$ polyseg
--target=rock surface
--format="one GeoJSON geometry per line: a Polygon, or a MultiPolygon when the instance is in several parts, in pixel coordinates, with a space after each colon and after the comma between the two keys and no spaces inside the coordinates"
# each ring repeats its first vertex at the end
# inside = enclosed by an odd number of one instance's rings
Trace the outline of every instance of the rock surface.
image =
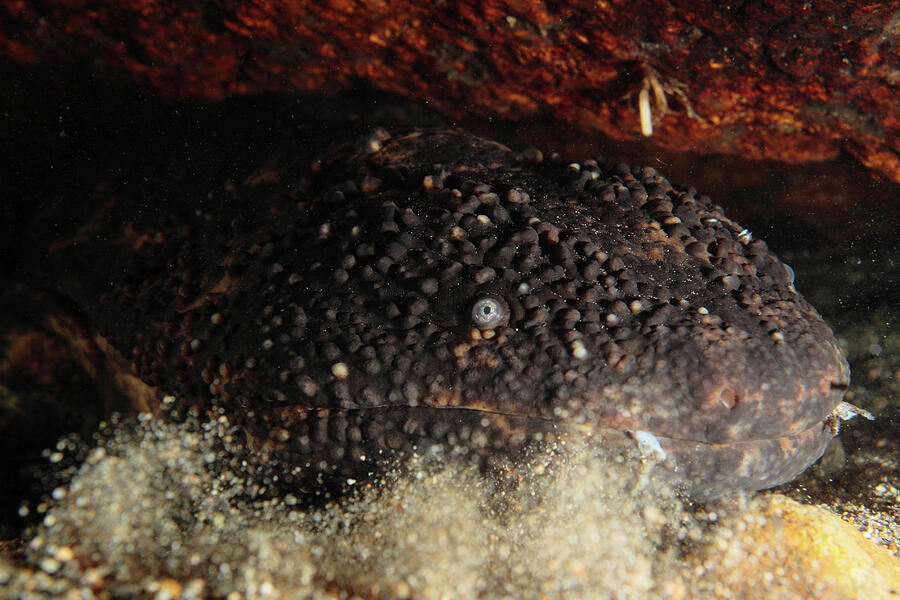
{"type": "Polygon", "coordinates": [[[900,52],[900,15],[895,4],[874,1],[797,3],[777,1],[738,4],[642,1],[525,3],[496,0],[439,5],[403,0],[395,2],[222,2],[137,0],[125,3],[106,0],[90,4],[68,0],[15,1],[0,7],[0,50],[19,64],[55,64],[78,60],[107,75],[125,70],[170,97],[205,99],[272,90],[333,91],[364,80],[377,88],[425,100],[454,118],[473,113],[506,117],[552,115],[586,132],[598,131],[617,139],[631,139],[650,132],[662,147],[705,153],[718,152],[793,162],[824,160],[846,152],[877,173],[900,182],[900,52]]]}
{"type": "Polygon", "coordinates": [[[733,515],[694,556],[707,581],[701,588],[712,597],[730,598],[775,597],[795,597],[881,599],[900,598],[900,560],[884,549],[876,547],[857,530],[831,512],[820,507],[801,504],[784,496],[775,494],[762,497],[749,509],[733,515]]]}

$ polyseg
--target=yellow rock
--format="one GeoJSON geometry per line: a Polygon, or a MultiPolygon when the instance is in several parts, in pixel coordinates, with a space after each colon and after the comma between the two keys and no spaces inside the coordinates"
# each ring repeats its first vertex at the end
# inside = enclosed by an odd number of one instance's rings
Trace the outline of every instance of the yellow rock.
{"type": "Polygon", "coordinates": [[[812,598],[876,600],[900,598],[900,560],[864,537],[859,531],[836,515],[820,507],[801,504],[782,495],[773,494],[755,502],[746,510],[723,522],[711,541],[698,551],[696,570],[702,590],[713,597],[744,598],[812,598]]]}

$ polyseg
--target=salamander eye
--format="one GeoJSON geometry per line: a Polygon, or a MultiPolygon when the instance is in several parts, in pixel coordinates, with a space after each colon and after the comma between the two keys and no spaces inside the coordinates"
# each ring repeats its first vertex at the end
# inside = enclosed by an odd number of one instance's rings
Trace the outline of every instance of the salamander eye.
{"type": "Polygon", "coordinates": [[[471,315],[473,324],[480,329],[492,329],[507,323],[509,319],[509,310],[508,306],[504,300],[495,296],[484,296],[475,301],[472,307],[471,315]]]}

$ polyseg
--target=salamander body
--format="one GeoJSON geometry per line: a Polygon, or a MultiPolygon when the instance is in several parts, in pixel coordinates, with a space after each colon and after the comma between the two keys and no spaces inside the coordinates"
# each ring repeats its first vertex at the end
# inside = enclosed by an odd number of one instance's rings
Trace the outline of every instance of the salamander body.
{"type": "Polygon", "coordinates": [[[178,419],[191,410],[219,410],[235,417],[253,444],[287,466],[282,482],[364,478],[375,453],[441,443],[489,457],[513,455],[532,441],[577,432],[609,447],[649,446],[664,459],[659,468],[679,473],[691,494],[706,497],[773,486],[794,477],[819,457],[835,431],[829,426],[849,381],[849,368],[828,326],[792,286],[792,273],[767,248],[691,187],[676,187],[652,168],[630,168],[593,159],[571,164],[535,151],[522,153],[458,130],[414,130],[393,135],[380,131],[337,146],[315,160],[263,168],[247,180],[195,198],[171,197],[150,203],[138,194],[114,196],[68,240],[57,240],[49,250],[52,261],[65,267],[56,285],[85,309],[103,339],[178,419]]]}

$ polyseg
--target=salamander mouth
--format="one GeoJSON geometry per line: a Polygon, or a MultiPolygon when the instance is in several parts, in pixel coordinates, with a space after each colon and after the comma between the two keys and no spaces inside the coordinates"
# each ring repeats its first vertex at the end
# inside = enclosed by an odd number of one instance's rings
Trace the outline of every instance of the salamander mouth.
{"type": "MultiPolygon", "coordinates": [[[[802,431],[779,437],[716,443],[668,437],[651,432],[580,423],[561,422],[539,417],[512,414],[480,408],[419,406],[415,407],[380,406],[360,409],[310,409],[295,421],[286,444],[297,457],[320,453],[324,461],[334,463],[333,470],[339,472],[347,468],[354,477],[356,460],[363,464],[373,456],[420,452],[437,445],[451,448],[454,452],[479,455],[487,464],[505,460],[515,461],[531,445],[582,442],[601,456],[624,454],[637,457],[651,465],[654,477],[677,486],[693,498],[700,500],[776,486],[792,479],[821,457],[834,434],[833,415],[802,431]]],[[[285,411],[280,418],[291,421],[291,415],[285,411]]]]}

